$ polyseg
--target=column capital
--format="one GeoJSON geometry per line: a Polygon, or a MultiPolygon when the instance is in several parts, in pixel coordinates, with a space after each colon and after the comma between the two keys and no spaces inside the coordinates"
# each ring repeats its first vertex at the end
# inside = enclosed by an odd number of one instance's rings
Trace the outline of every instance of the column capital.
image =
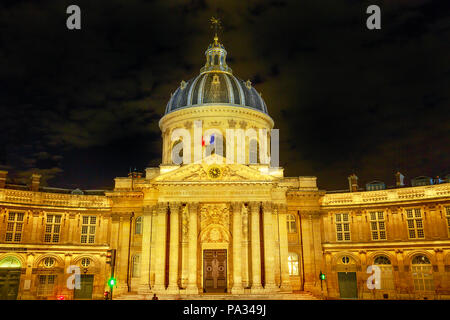
{"type": "Polygon", "coordinates": [[[273,203],[269,201],[265,201],[263,202],[262,203],[263,210],[264,212],[268,211],[271,211],[273,207],[273,203]]]}
{"type": "Polygon", "coordinates": [[[243,203],[241,202],[231,202],[231,206],[233,211],[233,213],[240,213],[242,210],[243,203]]]}
{"type": "Polygon", "coordinates": [[[144,216],[148,216],[152,215],[154,207],[154,205],[148,205],[144,207],[143,208],[143,214],[144,216]]]}
{"type": "Polygon", "coordinates": [[[281,214],[287,214],[288,212],[288,208],[286,203],[280,203],[282,204],[277,204],[278,213],[281,214]]]}
{"type": "Polygon", "coordinates": [[[249,202],[250,211],[253,213],[254,212],[258,212],[260,208],[261,203],[259,202],[249,202]]]}
{"type": "Polygon", "coordinates": [[[169,202],[169,208],[172,210],[176,210],[180,208],[181,206],[181,202],[169,202]]]}
{"type": "Polygon", "coordinates": [[[166,202],[160,202],[158,203],[157,212],[158,214],[162,214],[162,215],[167,213],[168,205],[168,203],[166,202]]]}
{"type": "Polygon", "coordinates": [[[190,212],[198,210],[199,204],[198,202],[190,202],[187,204],[188,206],[189,213],[190,212]]]}

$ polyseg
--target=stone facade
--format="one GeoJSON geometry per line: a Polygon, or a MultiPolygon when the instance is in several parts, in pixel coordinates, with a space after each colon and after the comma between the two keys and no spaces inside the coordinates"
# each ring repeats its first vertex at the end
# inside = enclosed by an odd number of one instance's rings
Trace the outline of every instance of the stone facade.
{"type": "MultiPolygon", "coordinates": [[[[1,299],[102,299],[112,269],[106,262],[108,249],[117,249],[114,277],[118,280],[113,292],[115,296],[136,295],[143,298],[153,295],[194,295],[217,291],[233,295],[268,295],[306,291],[329,298],[392,299],[409,299],[413,298],[444,299],[450,297],[450,183],[359,192],[356,183],[350,187],[352,192],[330,193],[318,189],[315,177],[284,177],[283,169],[251,162],[248,138],[242,163],[229,163],[218,154],[207,155],[200,161],[178,165],[172,162],[172,152],[175,146],[172,134],[177,128],[184,128],[193,134],[194,121],[202,120],[204,132],[212,128],[225,136],[226,129],[246,128],[271,130],[274,124],[262,99],[249,82],[239,84],[235,78],[230,76],[220,78],[216,73],[231,73],[231,69],[216,65],[225,49],[216,40],[206,53],[218,55],[217,59],[208,58],[206,71],[216,75],[211,78],[203,76],[199,87],[185,96],[204,101],[223,96],[234,103],[211,102],[198,105],[183,106],[183,89],[196,87],[197,83],[183,84],[177,91],[177,98],[171,97],[169,112],[160,120],[163,141],[162,164],[156,168],[147,168],[144,176],[136,173],[116,178],[114,190],[99,192],[72,191],[39,187],[39,176],[34,174],[29,187],[6,184],[7,172],[0,172],[0,278],[3,284],[0,288],[1,299]],[[367,267],[382,271],[378,289],[369,289],[367,267]],[[67,284],[73,277],[72,268],[80,268],[81,289],[70,289],[67,284]],[[320,272],[326,275],[324,281],[319,278],[320,272]]],[[[187,146],[193,153],[198,146],[193,141],[187,146]]],[[[226,149],[235,148],[227,141],[226,149]]]]}
{"type": "Polygon", "coordinates": [[[69,300],[74,297],[74,291],[67,288],[67,279],[72,275],[66,271],[72,265],[79,266],[82,274],[93,275],[92,299],[100,299],[107,288],[106,281],[110,274],[110,266],[105,263],[107,249],[117,248],[115,295],[131,293],[148,294],[196,294],[204,292],[202,252],[211,249],[223,249],[227,251],[227,275],[226,292],[233,294],[261,294],[302,290],[333,298],[341,298],[338,272],[356,273],[357,299],[406,299],[417,298],[440,299],[449,298],[450,266],[449,218],[450,214],[450,183],[435,185],[362,192],[328,193],[318,190],[311,177],[285,178],[263,183],[257,178],[260,173],[255,169],[255,179],[228,183],[224,180],[183,183],[183,174],[179,171],[191,172],[188,165],[165,174],[170,181],[142,178],[120,178],[121,188],[99,195],[78,195],[5,188],[0,190],[0,235],[2,242],[0,249],[0,269],[5,268],[6,260],[13,258],[19,262],[20,278],[17,299],[53,299],[62,294],[69,300]],[[391,284],[384,289],[370,290],[366,284],[369,274],[366,269],[380,256],[388,257],[392,269],[391,284]],[[431,286],[422,288],[414,275],[416,255],[428,257],[431,286]],[[374,241],[371,215],[382,211],[385,236],[374,241]],[[408,215],[412,208],[414,215],[420,211],[422,237],[409,234],[408,215]],[[336,215],[347,213],[349,239],[338,239],[336,215]],[[47,238],[53,216],[60,216],[58,239],[47,238]],[[39,282],[44,275],[55,275],[56,279],[51,291],[39,282]],[[13,232],[13,241],[6,241],[11,224],[22,224],[21,231],[13,232]],[[85,225],[96,228],[83,240],[85,225]],[[321,287],[319,276],[320,271],[327,275],[321,287]],[[86,224],[85,217],[95,217],[95,223],[86,224]],[[173,181],[169,173],[176,173],[180,181],[173,181]],[[297,255],[298,260],[291,263],[287,257],[297,255]],[[52,265],[45,265],[46,258],[52,258],[52,265]],[[89,259],[89,265],[82,264],[83,257],[89,259]],[[15,216],[20,213],[24,215],[19,219],[15,216]]]}

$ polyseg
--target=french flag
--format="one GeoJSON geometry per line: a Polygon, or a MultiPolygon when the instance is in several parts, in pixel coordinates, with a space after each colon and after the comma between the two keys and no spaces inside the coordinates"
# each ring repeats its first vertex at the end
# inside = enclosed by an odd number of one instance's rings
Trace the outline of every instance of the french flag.
{"type": "Polygon", "coordinates": [[[204,138],[202,135],[202,146],[209,145],[210,145],[214,144],[215,138],[214,134],[213,134],[209,136],[209,140],[207,136],[206,141],[208,141],[208,143],[206,143],[204,138]]]}

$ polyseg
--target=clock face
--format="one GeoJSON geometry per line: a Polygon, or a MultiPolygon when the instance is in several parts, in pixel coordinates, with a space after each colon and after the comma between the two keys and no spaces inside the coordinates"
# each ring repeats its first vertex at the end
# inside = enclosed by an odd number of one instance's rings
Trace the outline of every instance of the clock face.
{"type": "Polygon", "coordinates": [[[209,177],[213,179],[219,178],[221,175],[221,171],[219,167],[211,167],[208,171],[209,177]]]}

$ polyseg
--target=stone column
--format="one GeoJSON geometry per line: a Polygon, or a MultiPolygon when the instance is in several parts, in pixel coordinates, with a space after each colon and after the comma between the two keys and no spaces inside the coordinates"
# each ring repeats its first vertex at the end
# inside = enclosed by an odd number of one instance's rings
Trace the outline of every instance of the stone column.
{"type": "Polygon", "coordinates": [[[131,213],[121,213],[120,218],[120,233],[119,244],[117,248],[117,254],[116,261],[117,267],[115,275],[117,279],[117,283],[116,292],[118,294],[124,293],[128,291],[127,274],[129,271],[129,266],[128,253],[130,249],[129,246],[129,234],[131,229],[130,222],[131,213]]]}
{"type": "Polygon", "coordinates": [[[249,222],[248,207],[245,207],[245,209],[242,214],[242,260],[242,282],[244,287],[246,288],[250,287],[249,270],[249,256],[248,258],[249,250],[249,222]]]}
{"type": "Polygon", "coordinates": [[[259,216],[260,204],[257,202],[250,203],[251,219],[251,243],[252,259],[251,263],[252,267],[252,282],[251,293],[262,293],[261,278],[261,268],[260,245],[260,225],[259,216]]]}
{"type": "Polygon", "coordinates": [[[280,205],[278,214],[279,214],[280,251],[280,264],[281,280],[280,291],[287,291],[291,292],[292,288],[290,282],[289,270],[288,265],[288,242],[287,219],[287,209],[286,205],[280,205]]]}
{"type": "Polygon", "coordinates": [[[173,294],[179,293],[178,279],[179,251],[179,219],[180,203],[175,203],[171,202],[173,203],[169,203],[170,211],[170,240],[169,273],[169,280],[168,293],[173,294]]]}
{"type": "Polygon", "coordinates": [[[188,277],[188,284],[186,290],[186,294],[198,294],[197,275],[197,265],[198,243],[198,226],[197,228],[198,203],[188,203],[189,213],[189,249],[189,263],[188,270],[189,268],[188,277]]]}
{"type": "Polygon", "coordinates": [[[264,246],[265,284],[265,291],[275,291],[276,288],[275,283],[275,268],[274,270],[275,262],[274,238],[273,231],[272,206],[272,202],[263,202],[263,218],[264,226],[263,224],[264,246]]]}
{"type": "Polygon", "coordinates": [[[140,282],[138,292],[140,294],[146,294],[150,293],[150,261],[151,239],[151,231],[150,229],[152,221],[152,206],[146,206],[143,211],[142,222],[142,240],[141,263],[140,267],[141,271],[140,282]]]}
{"type": "Polygon", "coordinates": [[[150,232],[151,236],[150,237],[150,288],[152,289],[154,285],[155,281],[155,269],[157,257],[156,252],[156,237],[157,239],[156,230],[156,226],[158,211],[158,205],[154,205],[151,210],[150,216],[151,215],[150,232]]]}
{"type": "Polygon", "coordinates": [[[241,213],[242,209],[242,202],[232,202],[233,216],[233,233],[232,237],[233,253],[233,286],[231,290],[232,294],[243,294],[244,290],[242,284],[242,217],[241,213]]]}
{"type": "Polygon", "coordinates": [[[188,262],[189,246],[189,236],[188,232],[189,218],[188,206],[184,205],[181,210],[180,217],[181,223],[181,257],[179,258],[181,261],[181,272],[180,287],[184,289],[187,287],[189,269],[188,271],[189,260],[188,262]]]}
{"type": "Polygon", "coordinates": [[[280,255],[280,247],[279,228],[278,207],[274,207],[272,213],[272,223],[274,242],[274,262],[275,260],[274,270],[275,284],[277,288],[280,288],[281,284],[280,255]]]}
{"type": "Polygon", "coordinates": [[[155,231],[155,270],[155,278],[154,291],[158,293],[165,293],[165,283],[166,241],[166,230],[167,210],[168,208],[167,203],[159,203],[158,207],[158,211],[156,216],[155,231]]]}

